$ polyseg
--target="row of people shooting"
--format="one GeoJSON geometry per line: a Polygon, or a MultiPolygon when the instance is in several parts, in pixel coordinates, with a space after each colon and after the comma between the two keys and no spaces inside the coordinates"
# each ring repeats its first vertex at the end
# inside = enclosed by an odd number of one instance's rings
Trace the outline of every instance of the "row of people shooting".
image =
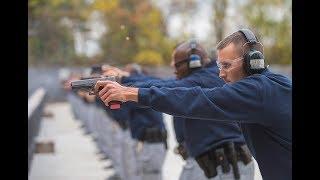
{"type": "MultiPolygon", "coordinates": [[[[113,76],[108,76],[104,73],[105,65],[92,65],[90,75],[81,75],[74,73],[70,75],[69,79],[63,82],[64,89],[68,92],[67,96],[72,108],[75,119],[81,120],[86,133],[93,136],[101,153],[106,158],[112,160],[112,167],[116,173],[109,179],[135,180],[162,179],[162,169],[167,151],[167,131],[163,119],[163,114],[159,112],[155,111],[150,108],[141,108],[133,103],[119,104],[115,102],[112,108],[106,108],[104,104],[93,90],[95,83],[99,80],[105,79],[117,81],[113,76]]],[[[127,65],[127,70],[132,73],[138,70],[136,67],[127,65]]]]}
{"type": "Polygon", "coordinates": [[[227,178],[228,173],[232,172],[234,179],[253,179],[252,156],[257,160],[263,179],[281,180],[292,179],[292,81],[288,77],[271,71],[263,54],[263,45],[250,29],[241,29],[229,35],[217,44],[217,59],[210,62],[198,42],[188,41],[178,45],[173,51],[172,60],[176,73],[176,79],[170,80],[161,80],[157,79],[140,82],[138,77],[129,76],[114,67],[113,73],[118,74],[121,80],[120,84],[112,81],[98,81],[95,86],[95,91],[108,108],[110,101],[118,101],[124,104],[130,102],[178,117],[179,121],[184,120],[184,141],[188,154],[195,159],[207,178],[227,178]]]}

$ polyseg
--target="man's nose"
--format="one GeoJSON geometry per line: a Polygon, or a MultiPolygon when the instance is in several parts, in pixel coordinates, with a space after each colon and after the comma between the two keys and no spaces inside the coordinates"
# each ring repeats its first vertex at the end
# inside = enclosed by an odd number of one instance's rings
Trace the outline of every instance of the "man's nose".
{"type": "Polygon", "coordinates": [[[173,67],[174,67],[174,61],[171,61],[170,66],[173,67]]]}
{"type": "Polygon", "coordinates": [[[224,78],[226,75],[224,71],[222,70],[219,71],[219,76],[220,78],[224,78]]]}

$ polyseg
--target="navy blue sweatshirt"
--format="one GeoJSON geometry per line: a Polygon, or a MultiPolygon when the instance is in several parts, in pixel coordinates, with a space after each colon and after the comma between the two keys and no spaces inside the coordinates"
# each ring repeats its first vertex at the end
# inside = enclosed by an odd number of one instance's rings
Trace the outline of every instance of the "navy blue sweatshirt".
{"type": "Polygon", "coordinates": [[[183,144],[185,140],[185,118],[174,116],[173,117],[173,125],[175,133],[176,139],[179,144],[183,144]]]}
{"type": "Polygon", "coordinates": [[[121,80],[121,84],[125,84],[130,85],[133,83],[138,82],[149,80],[161,80],[160,78],[153,76],[148,75],[141,73],[131,73],[130,76],[126,77],[122,77],[121,80]]]}
{"type": "Polygon", "coordinates": [[[130,107],[127,106],[126,103],[122,103],[124,104],[121,104],[121,108],[117,109],[111,109],[108,107],[105,108],[105,109],[108,114],[112,119],[113,120],[120,126],[123,130],[126,129],[129,124],[130,117],[129,113],[130,107]]]}
{"type": "MultiPolygon", "coordinates": [[[[160,130],[164,131],[166,130],[163,119],[163,116],[161,112],[154,111],[153,109],[144,107],[140,107],[137,103],[128,102],[130,103],[124,103],[128,110],[129,121],[129,125],[131,133],[132,138],[136,139],[141,140],[146,129],[149,128],[157,128],[160,130]]],[[[122,83],[126,83],[126,85],[129,85],[131,81],[132,82],[140,81],[153,80],[157,79],[157,78],[140,73],[136,73],[126,78],[126,80],[122,79],[122,83]]]]}
{"type": "Polygon", "coordinates": [[[130,118],[129,121],[129,125],[131,133],[132,138],[135,139],[141,140],[143,137],[144,133],[147,128],[157,128],[160,130],[164,131],[166,130],[163,119],[163,116],[161,112],[154,111],[153,109],[138,106],[136,103],[125,103],[130,107],[129,114],[128,114],[130,118]]]}
{"type": "MultiPolygon", "coordinates": [[[[220,145],[224,143],[232,141],[239,143],[244,143],[245,141],[240,128],[237,123],[230,122],[226,123],[207,121],[196,119],[185,118],[185,134],[179,134],[179,136],[184,135],[185,144],[188,151],[192,157],[196,157],[207,151],[220,145]]],[[[148,87],[152,86],[161,87],[190,87],[199,86],[208,88],[219,87],[223,86],[224,84],[223,80],[218,76],[219,71],[215,61],[213,61],[205,67],[195,70],[190,74],[186,77],[179,80],[153,80],[144,82],[140,82],[134,83],[134,86],[139,87],[148,87]]],[[[188,108],[188,104],[180,103],[178,102],[176,105],[182,108],[188,108]]],[[[191,101],[193,101],[194,96],[186,97],[191,101]]],[[[178,133],[179,131],[182,129],[178,129],[178,133]]]]}
{"type": "Polygon", "coordinates": [[[241,124],[242,132],[251,151],[258,163],[264,180],[281,180],[292,179],[292,157],[291,153],[292,131],[292,82],[287,77],[270,72],[268,69],[260,74],[252,75],[231,84],[227,84],[222,87],[207,89],[203,89],[199,87],[187,88],[159,88],[155,87],[147,88],[140,88],[138,99],[139,103],[145,106],[149,106],[156,110],[177,116],[196,118],[213,121],[237,122],[241,124]],[[181,104],[187,104],[188,106],[182,108],[181,104]]]}
{"type": "MultiPolygon", "coordinates": [[[[130,76],[122,78],[121,83],[126,85],[129,86],[136,86],[134,87],[141,86],[146,87],[150,84],[161,83],[171,81],[169,82],[173,82],[177,79],[174,78],[162,79],[156,77],[144,75],[145,74],[139,74],[135,73],[137,74],[131,74],[130,76]]],[[[176,137],[177,142],[179,143],[183,143],[184,141],[184,118],[174,116],[173,119],[173,125],[176,137]]]]}

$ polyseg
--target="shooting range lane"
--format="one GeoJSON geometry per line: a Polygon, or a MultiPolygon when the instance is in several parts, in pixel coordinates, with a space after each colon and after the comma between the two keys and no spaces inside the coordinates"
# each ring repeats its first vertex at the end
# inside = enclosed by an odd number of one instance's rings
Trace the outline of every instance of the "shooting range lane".
{"type": "MultiPolygon", "coordinates": [[[[84,135],[83,129],[80,128],[81,124],[80,121],[73,119],[70,103],[64,102],[66,103],[50,103],[46,105],[45,112],[51,112],[54,117],[43,117],[41,124],[39,136],[37,137],[38,141],[45,140],[51,140],[54,144],[54,153],[44,154],[34,154],[29,176],[29,180],[89,180],[104,180],[111,176],[115,171],[112,169],[103,169],[111,164],[110,160],[104,161],[99,161],[100,157],[96,153],[98,150],[95,143],[90,135],[84,135]]],[[[176,144],[172,122],[172,116],[164,114],[164,121],[168,131],[168,139],[169,149],[163,165],[163,179],[168,180],[178,180],[180,173],[185,162],[178,156],[174,154],[173,149],[176,144]]],[[[258,167],[258,166],[256,166],[255,175],[255,180],[262,180],[258,167]]]]}
{"type": "Polygon", "coordinates": [[[114,169],[104,169],[104,167],[111,164],[110,160],[104,161],[98,160],[101,158],[96,153],[98,150],[91,136],[89,135],[84,135],[83,129],[80,128],[80,122],[73,119],[71,108],[68,103],[52,103],[46,105],[45,110],[52,113],[54,117],[43,117],[40,129],[39,137],[37,137],[38,141],[47,140],[54,142],[54,153],[44,153],[34,154],[29,176],[28,180],[89,180],[87,179],[96,180],[104,180],[109,177],[114,173],[114,169]]]}

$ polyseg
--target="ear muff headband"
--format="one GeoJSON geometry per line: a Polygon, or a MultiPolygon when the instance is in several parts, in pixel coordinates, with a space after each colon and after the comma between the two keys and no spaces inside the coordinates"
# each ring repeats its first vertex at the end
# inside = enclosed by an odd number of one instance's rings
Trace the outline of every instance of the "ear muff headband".
{"type": "Polygon", "coordinates": [[[195,54],[195,50],[196,50],[197,43],[195,39],[191,39],[190,42],[190,47],[191,51],[189,52],[191,52],[188,58],[189,60],[188,66],[189,68],[190,69],[202,67],[202,59],[199,55],[195,54]]]}

